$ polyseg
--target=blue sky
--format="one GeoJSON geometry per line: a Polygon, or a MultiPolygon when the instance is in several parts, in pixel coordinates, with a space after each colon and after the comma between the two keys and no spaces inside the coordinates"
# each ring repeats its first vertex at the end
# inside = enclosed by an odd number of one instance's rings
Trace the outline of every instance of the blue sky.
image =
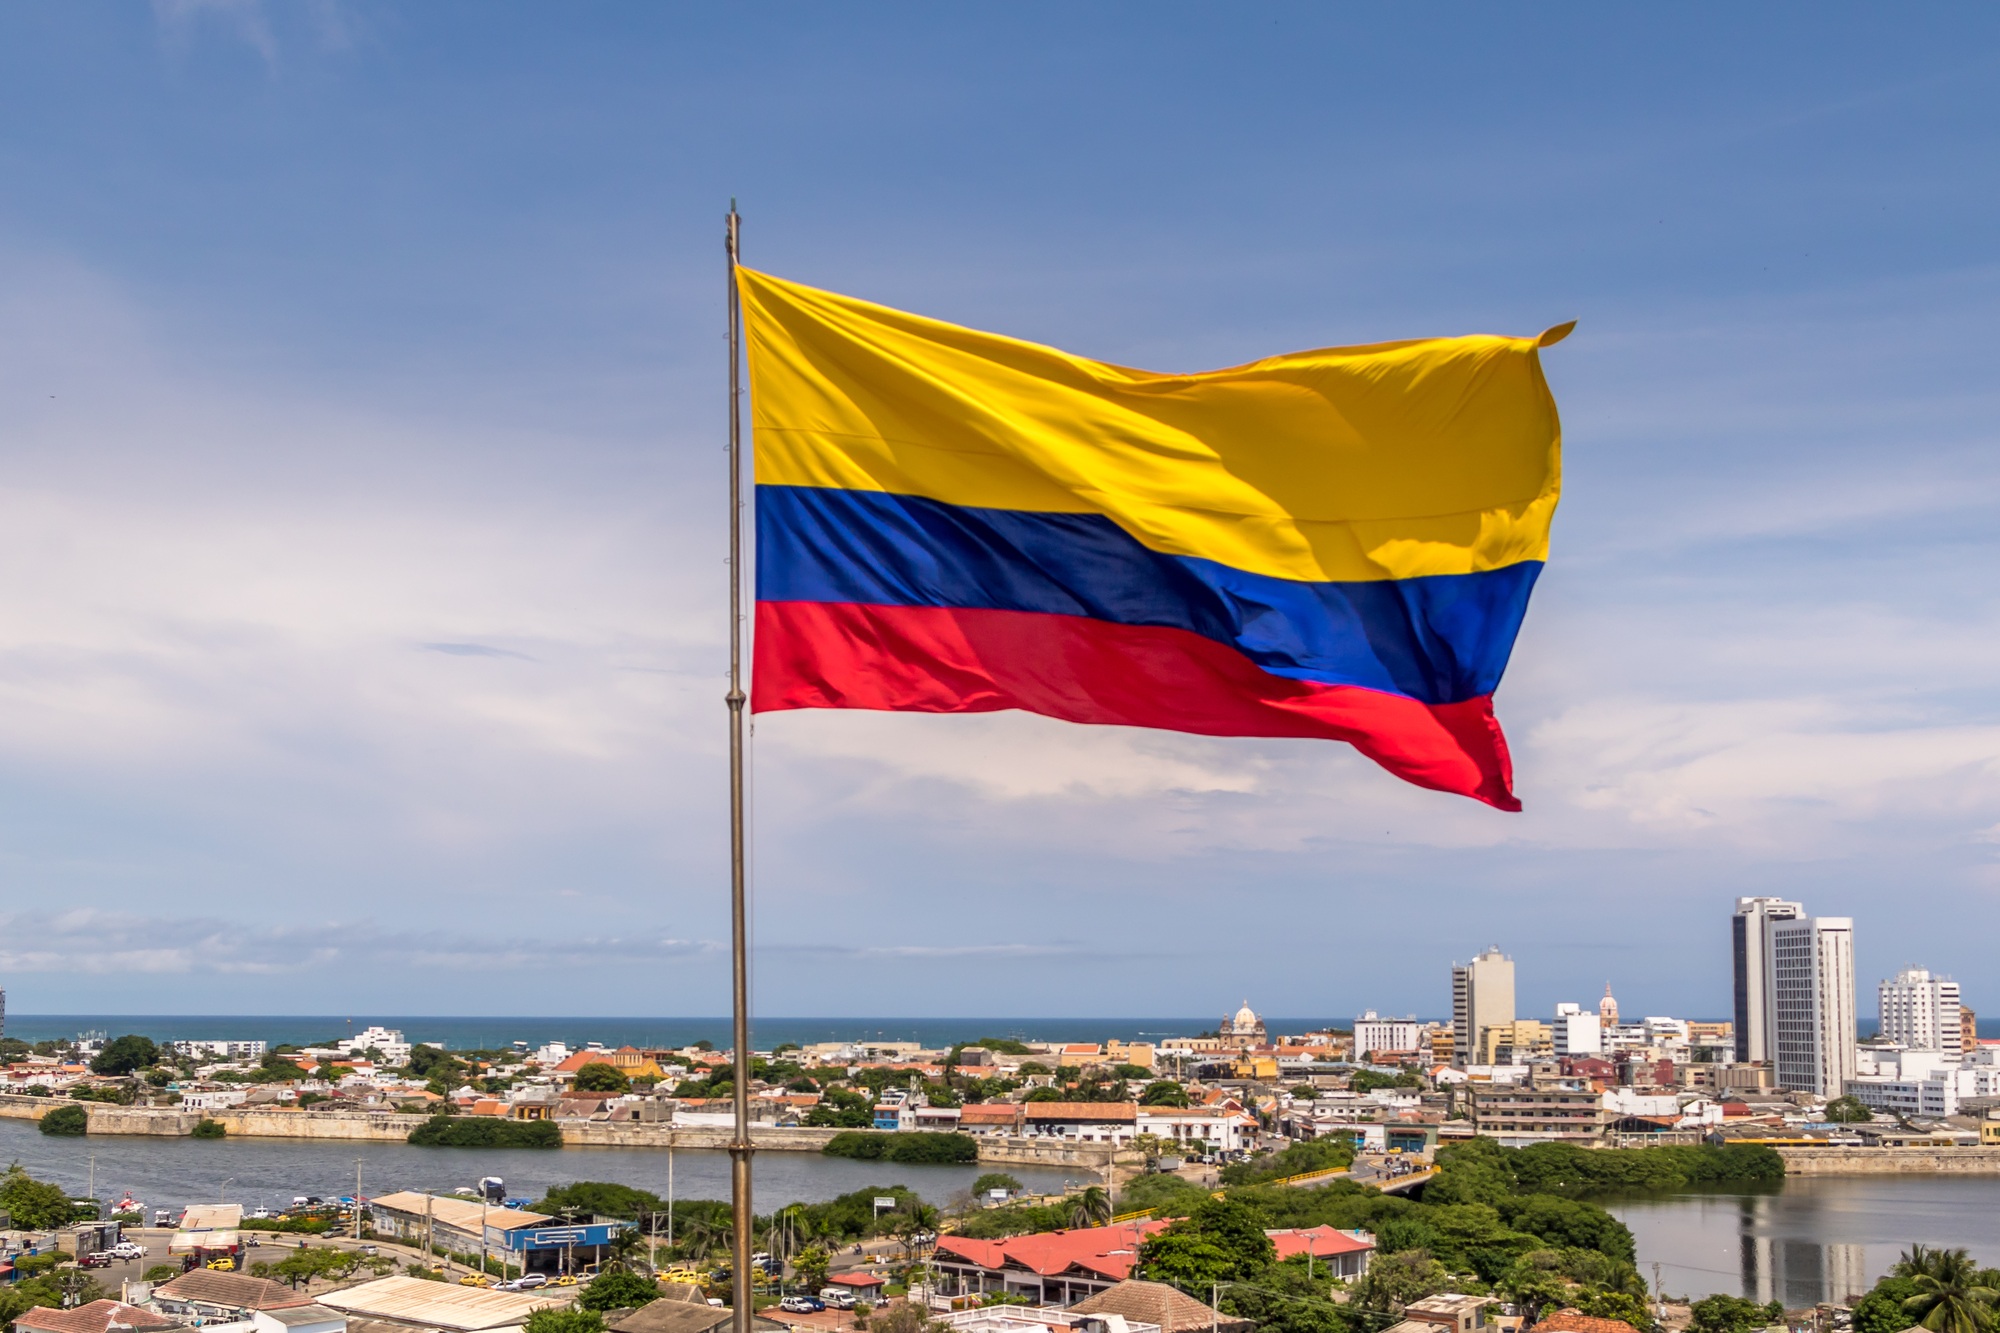
{"type": "Polygon", "coordinates": [[[1995,594],[2000,15],[1987,8],[1119,6],[556,6],[167,1],[0,9],[0,864],[0,981],[16,1011],[720,1013],[725,1008],[721,213],[741,197],[747,261],[785,276],[1128,364],[1195,370],[1298,347],[1581,322],[1546,362],[1564,414],[1568,479],[1552,557],[1500,699],[1528,811],[1515,816],[1399,785],[1341,747],[1075,728],[1041,719],[794,714],[762,719],[756,735],[757,1006],[771,1014],[1220,1014],[1244,998],[1275,1014],[1448,1009],[1448,963],[1496,942],[1517,958],[1524,1011],[1615,989],[1628,1012],[1724,1015],[1730,899],[1774,891],[1856,919],[1864,1014],[1876,979],[1911,961],[1957,975],[1980,1008],[2000,911],[2000,619],[1995,594]]]}

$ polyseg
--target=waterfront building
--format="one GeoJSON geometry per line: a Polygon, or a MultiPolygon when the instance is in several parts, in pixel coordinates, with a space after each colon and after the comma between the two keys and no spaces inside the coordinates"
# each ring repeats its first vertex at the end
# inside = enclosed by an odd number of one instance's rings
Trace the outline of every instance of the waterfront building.
{"type": "Polygon", "coordinates": [[[1840,1096],[1849,1080],[1855,1077],[1857,1064],[1853,974],[1853,928],[1851,918],[1837,917],[1770,919],[1767,928],[1765,1003],[1771,1021],[1772,1061],[1778,1088],[1829,1097],[1840,1096]]]}
{"type": "Polygon", "coordinates": [[[1515,1016],[1515,978],[1513,961],[1501,953],[1495,945],[1465,964],[1453,964],[1452,971],[1453,1023],[1452,1028],[1454,1057],[1459,1063],[1479,1062],[1481,1034],[1486,1028],[1513,1024],[1515,1016]]]}
{"type": "Polygon", "coordinates": [[[1602,1136],[1605,1120],[1602,1096],[1582,1080],[1570,1086],[1536,1087],[1514,1084],[1473,1085],[1469,1090],[1470,1118],[1477,1135],[1494,1138],[1505,1147],[1552,1141],[1595,1142],[1602,1136]]]}
{"type": "Polygon", "coordinates": [[[1846,1093],[1874,1111],[1909,1117],[1942,1118],[1958,1114],[1962,1100],[2000,1096],[2000,1066],[1979,1060],[1961,1063],[1958,1057],[1934,1050],[1915,1050],[1870,1046],[1858,1049],[1857,1074],[1846,1082],[1846,1093]]]}
{"type": "Polygon", "coordinates": [[[1423,1037],[1423,1025],[1413,1016],[1400,1019],[1380,1017],[1372,1008],[1354,1020],[1353,1050],[1357,1060],[1374,1052],[1415,1052],[1423,1037]]]}
{"type": "Polygon", "coordinates": [[[1934,976],[1924,968],[1907,967],[1878,985],[1880,1038],[1916,1050],[1939,1051],[1955,1057],[1964,1051],[1961,1030],[1960,986],[1957,982],[1934,976]]]}
{"type": "Polygon", "coordinates": [[[1732,921],[1735,1059],[1740,1063],[1770,1061],[1773,1025],[1768,1008],[1768,980],[1765,973],[1769,949],[1769,934],[1772,923],[1804,916],[1803,905],[1773,897],[1746,897],[1738,899],[1732,921]]]}
{"type": "Polygon", "coordinates": [[[1596,1055],[1604,1049],[1603,1034],[1597,1015],[1584,1012],[1579,1003],[1558,1003],[1552,1026],[1552,1042],[1554,1054],[1561,1056],[1596,1055]]]}

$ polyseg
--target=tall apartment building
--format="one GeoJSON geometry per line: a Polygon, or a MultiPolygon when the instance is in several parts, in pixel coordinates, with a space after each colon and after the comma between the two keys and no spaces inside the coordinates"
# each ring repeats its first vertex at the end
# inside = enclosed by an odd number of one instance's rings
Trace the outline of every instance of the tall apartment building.
{"type": "Polygon", "coordinates": [[[1413,1016],[1399,1019],[1381,1017],[1372,1009],[1355,1019],[1354,1026],[1353,1050],[1357,1059],[1363,1054],[1379,1052],[1414,1052],[1419,1049],[1423,1036],[1423,1025],[1413,1016]]]}
{"type": "Polygon", "coordinates": [[[1767,983],[1765,1001],[1771,1020],[1771,1059],[1778,1087],[1831,1098],[1843,1094],[1847,1080],[1856,1076],[1857,1042],[1854,1001],[1852,920],[1848,918],[1803,918],[1771,920],[1768,927],[1768,946],[1764,962],[1767,983]]]}
{"type": "Polygon", "coordinates": [[[1584,1011],[1578,1003],[1558,1003],[1552,1025],[1553,1051],[1558,1056],[1598,1055],[1604,1048],[1604,1031],[1597,1014],[1584,1011]]]}
{"type": "Polygon", "coordinates": [[[1803,905],[1771,897],[1739,897],[1732,920],[1732,940],[1734,995],[1734,1058],[1739,1062],[1771,1060],[1772,1021],[1766,1005],[1769,985],[1765,972],[1772,923],[1804,917],[1803,905]]]}
{"type": "Polygon", "coordinates": [[[1880,1037],[1914,1050],[1939,1051],[1955,1056],[1963,1052],[1960,986],[1956,981],[1933,977],[1925,968],[1908,967],[1891,979],[1878,983],[1880,1037]]]}
{"type": "Polygon", "coordinates": [[[1466,964],[1454,964],[1452,970],[1454,1053],[1456,1062],[1462,1065],[1475,1057],[1480,1048],[1480,1032],[1488,1027],[1512,1024],[1515,1018],[1515,989],[1514,964],[1493,945],[1466,964]]]}

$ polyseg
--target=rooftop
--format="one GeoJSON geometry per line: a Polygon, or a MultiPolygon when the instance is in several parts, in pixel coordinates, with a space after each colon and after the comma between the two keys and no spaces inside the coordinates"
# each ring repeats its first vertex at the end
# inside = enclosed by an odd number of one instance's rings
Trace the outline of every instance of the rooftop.
{"type": "Polygon", "coordinates": [[[407,1276],[393,1276],[322,1294],[318,1303],[347,1314],[458,1333],[519,1325],[537,1309],[567,1305],[571,1298],[566,1294],[549,1296],[452,1285],[407,1276]]]}

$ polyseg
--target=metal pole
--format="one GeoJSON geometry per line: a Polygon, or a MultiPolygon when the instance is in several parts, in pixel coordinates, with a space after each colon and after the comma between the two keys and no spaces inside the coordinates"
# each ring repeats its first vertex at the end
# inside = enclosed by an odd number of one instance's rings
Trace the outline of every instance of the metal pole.
{"type": "Polygon", "coordinates": [[[354,1197],[354,1237],[357,1242],[361,1241],[362,1231],[362,1171],[363,1159],[357,1157],[356,1166],[356,1183],[354,1197]]]}
{"type": "Polygon", "coordinates": [[[734,1333],[753,1333],[754,1312],[750,1259],[752,1248],[752,1151],[748,1107],[750,1071],[746,886],[744,728],[745,693],[742,687],[742,497],[740,375],[742,314],[736,272],[739,258],[740,220],[733,198],[726,222],[728,340],[729,590],[730,677],[726,699],[730,722],[731,911],[733,970],[733,1092],[734,1136],[728,1147],[732,1162],[732,1296],[734,1333]]]}

